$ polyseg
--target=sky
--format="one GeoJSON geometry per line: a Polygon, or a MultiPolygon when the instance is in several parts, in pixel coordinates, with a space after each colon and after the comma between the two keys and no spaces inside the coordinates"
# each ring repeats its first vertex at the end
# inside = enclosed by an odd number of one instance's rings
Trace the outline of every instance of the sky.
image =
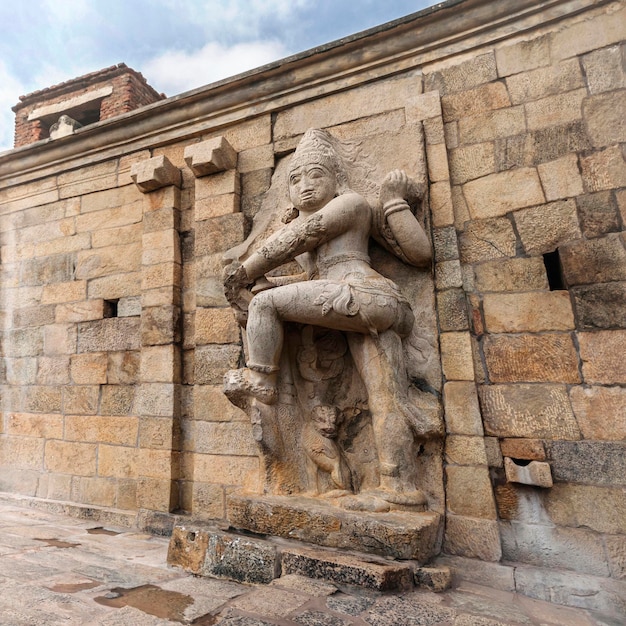
{"type": "Polygon", "coordinates": [[[13,147],[14,113],[10,110],[19,100],[19,96],[122,62],[141,73],[157,91],[172,96],[419,11],[437,3],[432,0],[27,0],[0,0],[0,152],[13,147]]]}

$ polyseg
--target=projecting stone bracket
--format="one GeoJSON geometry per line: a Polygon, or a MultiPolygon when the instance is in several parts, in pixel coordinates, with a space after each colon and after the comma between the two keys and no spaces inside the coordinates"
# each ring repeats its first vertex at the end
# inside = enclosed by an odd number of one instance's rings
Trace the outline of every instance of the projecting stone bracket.
{"type": "Polygon", "coordinates": [[[547,462],[541,461],[522,461],[508,457],[504,457],[504,465],[507,482],[529,485],[546,488],[552,487],[553,483],[550,466],[547,462]]]}
{"type": "Polygon", "coordinates": [[[223,136],[220,136],[209,140],[187,146],[184,152],[184,159],[188,166],[192,171],[196,177],[200,177],[224,171],[235,168],[237,163],[237,152],[223,136]]]}
{"type": "Polygon", "coordinates": [[[131,168],[131,177],[140,191],[145,193],[169,186],[181,187],[182,177],[180,169],[173,165],[166,156],[162,155],[142,161],[133,164],[131,168]]]}

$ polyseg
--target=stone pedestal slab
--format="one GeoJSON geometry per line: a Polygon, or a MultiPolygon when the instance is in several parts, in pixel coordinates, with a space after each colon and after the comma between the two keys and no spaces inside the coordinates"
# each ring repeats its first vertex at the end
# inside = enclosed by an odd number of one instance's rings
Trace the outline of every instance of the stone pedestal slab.
{"type": "Polygon", "coordinates": [[[422,564],[440,552],[443,521],[439,514],[432,512],[406,512],[372,513],[357,511],[348,511],[316,499],[303,497],[255,496],[231,495],[227,502],[227,519],[232,527],[262,535],[298,540],[309,544],[355,551],[399,559],[412,559],[422,564]]]}

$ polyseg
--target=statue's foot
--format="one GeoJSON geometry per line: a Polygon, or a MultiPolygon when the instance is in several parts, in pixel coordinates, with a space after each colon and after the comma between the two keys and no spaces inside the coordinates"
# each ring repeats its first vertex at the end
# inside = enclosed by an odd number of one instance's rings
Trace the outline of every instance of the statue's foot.
{"type": "Polygon", "coordinates": [[[347,510],[355,511],[374,512],[388,512],[391,508],[390,504],[386,501],[376,496],[371,492],[363,492],[359,494],[346,496],[338,500],[338,505],[347,510]]]}
{"type": "Polygon", "coordinates": [[[223,391],[232,403],[241,408],[245,407],[251,397],[266,405],[271,405],[276,403],[278,399],[278,390],[273,384],[264,384],[253,380],[253,373],[247,368],[230,370],[224,375],[224,382],[223,391]]]}
{"type": "Polygon", "coordinates": [[[379,488],[368,492],[368,493],[389,503],[406,506],[422,506],[427,504],[427,499],[425,493],[418,489],[416,489],[409,491],[396,491],[379,488]]]}

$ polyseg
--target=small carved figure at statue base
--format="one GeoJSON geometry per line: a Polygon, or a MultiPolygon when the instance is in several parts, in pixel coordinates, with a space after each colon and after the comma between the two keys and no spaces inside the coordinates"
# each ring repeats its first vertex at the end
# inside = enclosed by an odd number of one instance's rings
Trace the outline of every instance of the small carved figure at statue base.
{"type": "MultiPolygon", "coordinates": [[[[234,261],[225,270],[225,291],[228,299],[246,325],[247,345],[247,368],[230,371],[225,376],[224,392],[233,403],[243,408],[258,402],[270,407],[281,401],[281,385],[297,389],[290,404],[301,408],[299,444],[307,457],[306,483],[300,491],[319,493],[319,474],[330,476],[330,490],[350,493],[339,502],[347,508],[379,511],[395,507],[423,507],[427,499],[416,483],[413,442],[441,434],[441,424],[427,417],[407,396],[409,387],[402,341],[411,332],[415,320],[411,306],[396,284],[372,268],[368,247],[373,235],[404,261],[419,267],[430,266],[431,255],[430,241],[407,201],[411,193],[411,182],[405,173],[396,169],[385,178],[380,189],[380,205],[373,208],[364,197],[350,188],[338,141],[325,131],[311,130],[304,135],[290,163],[289,195],[298,214],[241,262],[234,261]],[[285,372],[285,324],[331,329],[342,334],[361,386],[365,389],[368,423],[357,428],[371,428],[377,460],[376,469],[361,481],[369,484],[354,484],[342,445],[336,438],[337,419],[342,409],[342,370],[321,377],[316,387],[303,369],[307,359],[299,355],[300,366],[285,372]],[[274,279],[269,273],[276,268],[295,260],[305,272],[274,279]]],[[[323,359],[320,367],[331,372],[330,362],[343,363],[344,356],[323,359]]],[[[358,427],[347,419],[343,441],[349,442],[349,429],[358,427]]],[[[310,343],[311,331],[303,331],[303,344],[310,343]]]]}

